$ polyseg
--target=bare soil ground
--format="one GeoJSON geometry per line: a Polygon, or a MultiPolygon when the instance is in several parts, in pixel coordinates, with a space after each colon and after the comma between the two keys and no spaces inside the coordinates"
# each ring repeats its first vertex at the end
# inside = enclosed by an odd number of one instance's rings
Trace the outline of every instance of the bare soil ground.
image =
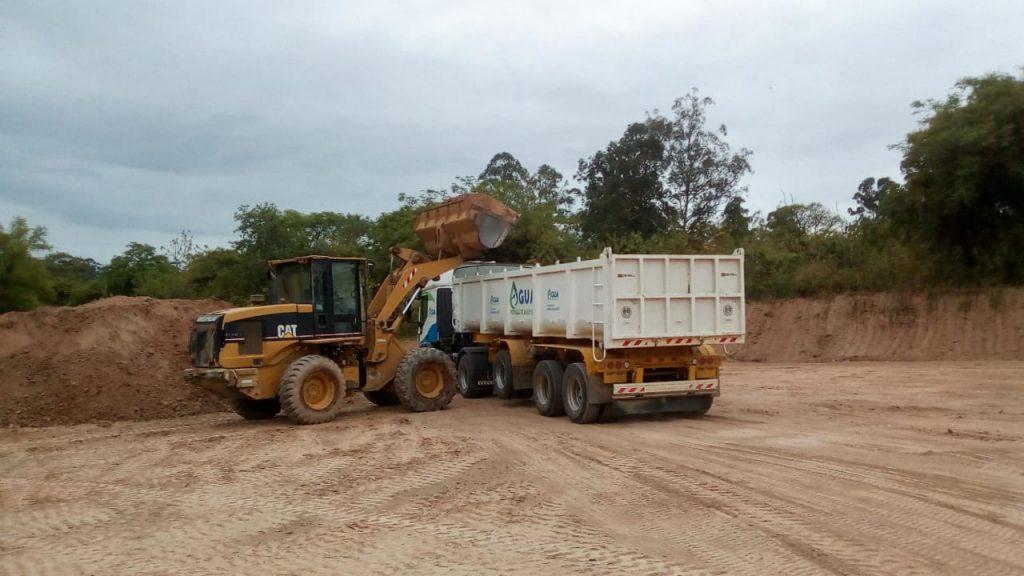
{"type": "Polygon", "coordinates": [[[183,385],[182,370],[189,366],[188,345],[189,330],[195,315],[228,307],[226,302],[214,300],[156,300],[151,298],[118,296],[74,307],[47,307],[28,312],[0,313],[0,425],[39,426],[118,420],[144,420],[222,411],[225,406],[198,388],[183,385]]]}
{"type": "Polygon", "coordinates": [[[653,415],[586,427],[538,416],[527,401],[457,400],[450,411],[415,415],[353,401],[339,422],[301,428],[280,420],[253,424],[224,413],[174,419],[0,431],[0,574],[546,574],[1020,574],[1024,566],[1024,362],[978,362],[795,364],[731,363],[724,368],[723,395],[703,420],[653,415]]]}
{"type": "Polygon", "coordinates": [[[860,360],[1024,360],[1024,288],[995,288],[986,290],[930,294],[883,293],[747,302],[747,343],[738,348],[737,358],[743,360],[777,362],[812,362],[860,360]]]}

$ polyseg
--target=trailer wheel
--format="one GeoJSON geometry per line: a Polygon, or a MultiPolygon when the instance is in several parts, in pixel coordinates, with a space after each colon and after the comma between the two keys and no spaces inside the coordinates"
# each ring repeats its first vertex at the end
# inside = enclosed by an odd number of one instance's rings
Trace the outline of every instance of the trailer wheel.
{"type": "Polygon", "coordinates": [[[364,397],[373,404],[380,407],[391,406],[396,406],[401,403],[397,395],[394,390],[393,384],[390,384],[378,390],[372,391],[363,391],[364,397]]]}
{"type": "Polygon", "coordinates": [[[510,353],[505,349],[497,351],[493,365],[494,383],[494,392],[497,397],[504,399],[512,399],[515,393],[513,379],[513,372],[510,353]]]}
{"type": "Polygon", "coordinates": [[[493,390],[490,386],[482,386],[477,383],[481,380],[486,379],[487,367],[486,356],[481,354],[466,353],[461,356],[458,362],[457,374],[458,380],[458,392],[465,398],[477,398],[489,396],[493,390]]]}
{"type": "Polygon", "coordinates": [[[684,416],[698,418],[704,416],[712,408],[714,397],[710,395],[704,395],[702,396],[691,397],[694,402],[694,408],[683,413],[684,416]]]}
{"type": "Polygon", "coordinates": [[[405,355],[399,363],[394,380],[394,387],[401,404],[411,411],[420,412],[440,410],[448,407],[456,390],[456,376],[454,364],[448,355],[439,349],[431,348],[416,348],[405,355]]]}
{"type": "Polygon", "coordinates": [[[315,424],[333,421],[341,408],[341,400],[345,394],[345,379],[338,365],[328,358],[317,355],[306,355],[292,362],[286,369],[281,378],[278,391],[278,398],[283,411],[288,418],[297,424],[315,424]]]}
{"type": "Polygon", "coordinates": [[[565,414],[562,391],[563,371],[561,363],[556,360],[543,360],[536,365],[533,376],[533,397],[534,403],[539,413],[544,416],[551,417],[561,416],[565,414]]]}
{"type": "Polygon", "coordinates": [[[569,365],[564,372],[563,381],[563,403],[566,415],[574,422],[580,424],[587,424],[595,422],[600,416],[603,409],[601,404],[590,403],[588,389],[588,377],[584,363],[578,362],[569,365]]]}
{"type": "Polygon", "coordinates": [[[280,401],[276,398],[261,400],[256,400],[248,398],[242,398],[231,401],[231,409],[246,420],[261,420],[274,418],[280,412],[281,408],[280,401]]]}

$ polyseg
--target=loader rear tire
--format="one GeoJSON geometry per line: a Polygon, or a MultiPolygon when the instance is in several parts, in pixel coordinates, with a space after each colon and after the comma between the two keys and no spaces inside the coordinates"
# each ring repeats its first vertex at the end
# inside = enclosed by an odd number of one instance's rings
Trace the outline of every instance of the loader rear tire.
{"type": "Polygon", "coordinates": [[[231,409],[246,420],[262,420],[274,418],[281,410],[280,401],[276,398],[261,400],[256,400],[248,398],[240,398],[231,401],[231,409]]]}
{"type": "Polygon", "coordinates": [[[574,422],[580,424],[587,424],[595,422],[601,416],[604,409],[602,404],[591,403],[588,390],[588,376],[584,362],[578,362],[569,365],[566,369],[563,378],[563,402],[566,415],[574,422]]]}
{"type": "Polygon", "coordinates": [[[493,364],[494,385],[493,389],[496,396],[507,400],[513,398],[515,394],[515,390],[513,378],[513,371],[510,353],[506,350],[502,349],[497,352],[493,364]]]}
{"type": "Polygon", "coordinates": [[[491,395],[493,386],[482,386],[478,384],[480,380],[485,380],[487,375],[487,359],[485,354],[466,353],[461,356],[458,362],[457,373],[459,394],[465,398],[479,398],[491,395]]]}
{"type": "Polygon", "coordinates": [[[556,360],[543,360],[536,365],[533,376],[533,397],[534,403],[539,413],[544,416],[551,417],[561,416],[565,414],[562,391],[563,371],[561,363],[556,360]]]}
{"type": "Polygon", "coordinates": [[[391,406],[396,406],[401,404],[392,384],[389,384],[383,388],[373,391],[362,391],[365,398],[373,404],[380,407],[391,406]]]}
{"type": "Polygon", "coordinates": [[[340,410],[345,392],[345,380],[341,370],[336,363],[325,357],[317,355],[307,355],[294,361],[287,367],[280,380],[278,395],[282,410],[289,419],[298,424],[318,424],[334,420],[340,410]]]}
{"type": "Polygon", "coordinates": [[[456,370],[451,358],[443,351],[433,348],[415,348],[405,355],[400,362],[396,371],[393,385],[401,404],[409,410],[415,412],[420,412],[440,410],[448,407],[456,391],[456,370]]]}

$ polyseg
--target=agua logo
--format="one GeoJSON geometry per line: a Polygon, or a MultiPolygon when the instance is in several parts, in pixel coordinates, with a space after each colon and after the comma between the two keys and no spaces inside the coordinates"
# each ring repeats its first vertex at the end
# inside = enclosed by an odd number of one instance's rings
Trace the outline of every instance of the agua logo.
{"type": "Polygon", "coordinates": [[[520,305],[532,304],[532,289],[523,289],[521,290],[517,289],[515,282],[513,282],[511,288],[509,300],[511,309],[515,309],[520,305]]]}

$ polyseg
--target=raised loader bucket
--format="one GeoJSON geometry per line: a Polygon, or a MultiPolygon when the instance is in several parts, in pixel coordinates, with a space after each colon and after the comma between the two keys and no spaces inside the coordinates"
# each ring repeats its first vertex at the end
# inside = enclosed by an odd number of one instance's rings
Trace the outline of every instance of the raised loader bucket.
{"type": "Polygon", "coordinates": [[[428,255],[437,258],[460,255],[466,259],[476,258],[486,249],[495,248],[501,245],[519,215],[499,201],[485,194],[465,194],[446,201],[421,213],[416,222],[415,231],[424,243],[428,255]]]}

